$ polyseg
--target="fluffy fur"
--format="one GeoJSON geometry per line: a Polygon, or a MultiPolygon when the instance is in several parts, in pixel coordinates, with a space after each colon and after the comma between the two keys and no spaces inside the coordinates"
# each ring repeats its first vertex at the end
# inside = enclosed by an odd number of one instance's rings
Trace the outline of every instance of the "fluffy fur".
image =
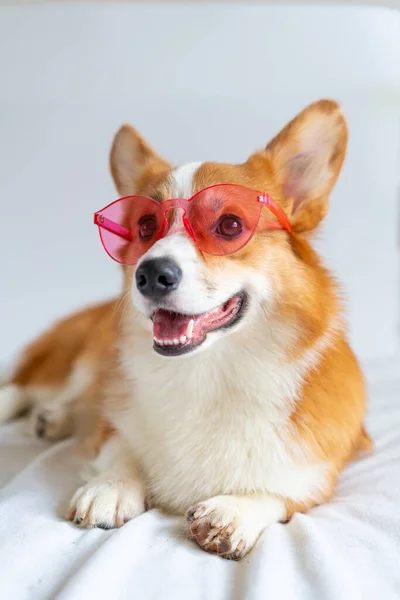
{"type": "MultiPolygon", "coordinates": [[[[116,135],[111,153],[111,169],[120,195],[137,193],[157,198],[188,197],[204,187],[218,183],[233,183],[268,192],[290,217],[294,233],[279,231],[258,232],[240,252],[222,258],[201,254],[183,229],[179,214],[175,216],[167,236],[154,244],[135,267],[124,267],[124,289],[121,301],[101,310],[117,312],[116,327],[118,358],[114,370],[104,370],[114,338],[111,334],[95,356],[72,352],[74,367],[63,374],[67,389],[78,390],[82,375],[74,377],[75,370],[84,363],[86,372],[101,364],[102,378],[97,374],[91,378],[102,407],[94,444],[100,450],[93,464],[98,473],[73,495],[68,518],[81,526],[115,527],[143,512],[146,506],[186,515],[188,533],[204,550],[235,560],[245,555],[268,525],[289,519],[295,511],[305,511],[331,497],[340,469],[361,449],[368,449],[371,443],[363,428],[365,394],[362,374],[347,341],[338,286],[310,245],[309,237],[327,212],[329,195],[339,174],[346,151],[347,127],[338,104],[324,99],[306,108],[263,150],[254,154],[244,164],[194,163],[175,169],[158,156],[131,126],[124,126],[116,135]],[[135,269],[154,256],[172,258],[182,270],[182,280],[177,289],[160,303],[162,308],[187,315],[212,311],[243,290],[248,294],[245,316],[233,327],[208,333],[204,344],[185,356],[167,358],[154,352],[151,316],[160,305],[140,294],[135,282],[135,269]]],[[[21,394],[22,377],[12,379],[5,395],[21,394]]],[[[87,326],[87,335],[96,340],[91,324],[87,326]]]]}

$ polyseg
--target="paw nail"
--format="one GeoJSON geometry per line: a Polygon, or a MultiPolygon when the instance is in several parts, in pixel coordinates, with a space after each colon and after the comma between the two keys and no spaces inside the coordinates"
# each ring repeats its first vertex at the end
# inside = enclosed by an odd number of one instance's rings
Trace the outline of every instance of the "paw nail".
{"type": "Polygon", "coordinates": [[[36,427],[36,433],[38,438],[43,438],[45,435],[45,427],[41,425],[36,427]]]}
{"type": "Polygon", "coordinates": [[[77,510],[71,509],[70,509],[67,514],[66,519],[69,521],[73,521],[75,517],[76,511],[77,510]]]}
{"type": "Polygon", "coordinates": [[[212,521],[211,524],[212,527],[216,528],[220,528],[222,527],[222,523],[218,521],[212,521]]]}

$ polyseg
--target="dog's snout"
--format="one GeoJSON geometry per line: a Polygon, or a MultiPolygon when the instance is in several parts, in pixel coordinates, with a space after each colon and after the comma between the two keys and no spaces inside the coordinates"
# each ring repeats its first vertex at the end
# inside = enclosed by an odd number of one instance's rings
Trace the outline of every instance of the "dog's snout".
{"type": "Polygon", "coordinates": [[[182,271],[174,261],[168,258],[157,258],[143,262],[138,268],[135,275],[137,288],[143,296],[156,300],[160,299],[168,294],[177,288],[182,278],[182,271]]]}

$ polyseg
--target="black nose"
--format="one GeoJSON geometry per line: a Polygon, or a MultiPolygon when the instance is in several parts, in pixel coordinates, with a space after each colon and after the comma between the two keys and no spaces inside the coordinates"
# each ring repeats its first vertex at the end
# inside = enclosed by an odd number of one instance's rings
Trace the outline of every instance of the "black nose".
{"type": "Polygon", "coordinates": [[[168,258],[158,258],[144,261],[138,268],[135,275],[137,288],[145,297],[156,300],[160,299],[177,288],[182,277],[182,271],[175,262],[168,258]]]}

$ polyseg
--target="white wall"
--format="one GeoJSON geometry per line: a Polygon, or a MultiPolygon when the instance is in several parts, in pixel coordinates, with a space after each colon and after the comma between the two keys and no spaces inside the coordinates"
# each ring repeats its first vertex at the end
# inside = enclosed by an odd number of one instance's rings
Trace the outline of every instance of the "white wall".
{"type": "Polygon", "coordinates": [[[347,163],[332,200],[332,209],[319,244],[330,263],[344,281],[349,302],[352,342],[363,359],[393,355],[397,347],[396,326],[398,299],[396,232],[400,121],[400,13],[388,9],[302,6],[234,5],[108,5],[75,4],[50,6],[0,8],[0,199],[2,216],[0,234],[0,362],[6,360],[19,346],[53,319],[71,309],[116,292],[119,286],[119,269],[103,254],[92,219],[92,212],[117,197],[107,170],[108,152],[113,133],[123,121],[131,121],[159,151],[174,162],[210,159],[239,161],[266,142],[281,126],[307,103],[326,95],[342,101],[350,123],[351,136],[347,163]]]}

